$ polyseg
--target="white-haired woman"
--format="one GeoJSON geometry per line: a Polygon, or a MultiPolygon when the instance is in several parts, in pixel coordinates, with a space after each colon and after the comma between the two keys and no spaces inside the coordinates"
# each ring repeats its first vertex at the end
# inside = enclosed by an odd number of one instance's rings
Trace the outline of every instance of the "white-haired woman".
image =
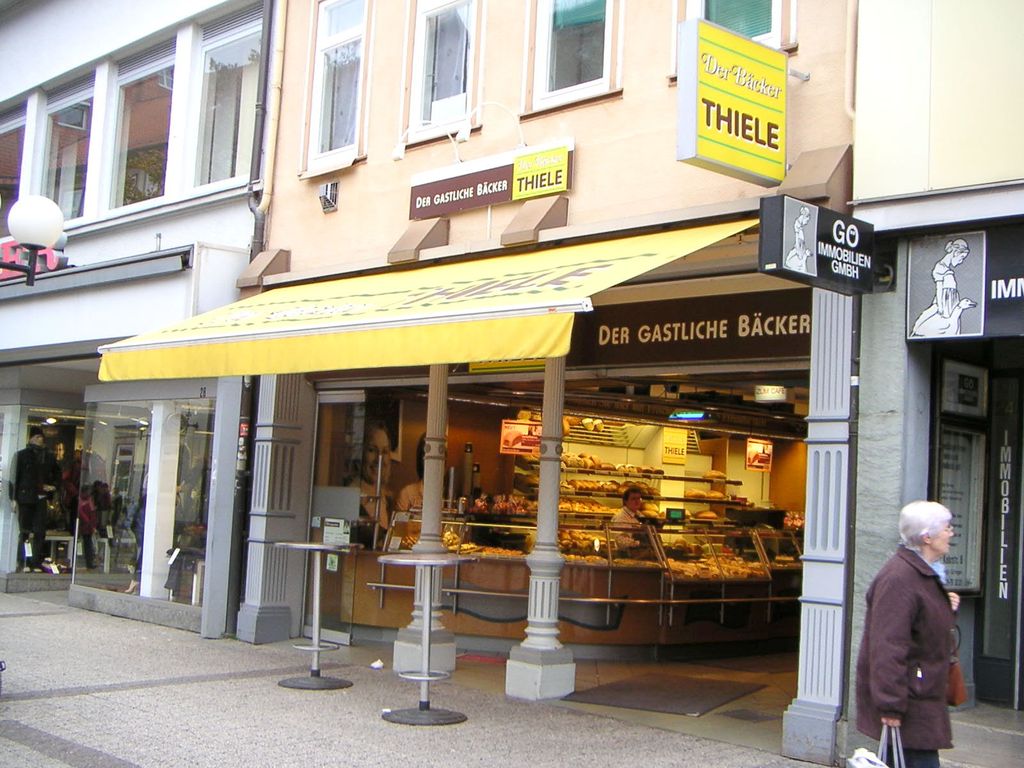
{"type": "Polygon", "coordinates": [[[952,747],[950,718],[945,698],[951,654],[951,636],[960,597],[946,590],[942,557],[948,553],[953,532],[950,510],[937,502],[915,501],[901,509],[899,523],[902,545],[883,566],[867,591],[867,610],[857,666],[857,729],[877,740],[883,725],[900,726],[907,768],[939,768],[938,750],[952,747]]]}

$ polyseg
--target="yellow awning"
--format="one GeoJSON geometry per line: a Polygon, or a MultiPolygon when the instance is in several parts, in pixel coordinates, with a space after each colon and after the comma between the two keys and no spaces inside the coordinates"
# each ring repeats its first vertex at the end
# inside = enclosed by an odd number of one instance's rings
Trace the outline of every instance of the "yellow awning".
{"type": "Polygon", "coordinates": [[[101,347],[101,381],[213,377],[565,356],[569,349],[574,312],[591,310],[590,296],[756,225],[757,220],[744,220],[689,229],[563,247],[536,252],[339,279],[274,289],[200,315],[172,326],[101,347]]]}

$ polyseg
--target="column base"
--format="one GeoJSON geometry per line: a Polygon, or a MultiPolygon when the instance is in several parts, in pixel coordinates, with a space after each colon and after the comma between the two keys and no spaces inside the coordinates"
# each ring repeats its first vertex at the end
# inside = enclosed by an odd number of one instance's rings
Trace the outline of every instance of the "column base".
{"type": "Polygon", "coordinates": [[[571,651],[565,648],[542,651],[533,650],[518,646],[510,650],[510,657],[506,665],[506,696],[533,701],[561,698],[575,691],[575,678],[576,668],[571,651]]]}
{"type": "Polygon", "coordinates": [[[243,604],[238,611],[236,637],[241,641],[257,644],[276,642],[290,639],[291,626],[292,622],[290,609],[286,606],[266,606],[260,607],[243,604]]]}
{"type": "MultiPolygon", "coordinates": [[[[406,627],[398,631],[394,644],[393,657],[393,668],[395,672],[415,672],[422,671],[422,629],[406,627]]],[[[430,650],[430,671],[451,672],[455,670],[456,646],[454,635],[445,628],[431,629],[430,650]]]]}
{"type": "Polygon", "coordinates": [[[782,754],[787,757],[830,766],[834,764],[836,752],[836,732],[838,712],[836,707],[825,704],[794,700],[783,715],[783,731],[782,754]]]}

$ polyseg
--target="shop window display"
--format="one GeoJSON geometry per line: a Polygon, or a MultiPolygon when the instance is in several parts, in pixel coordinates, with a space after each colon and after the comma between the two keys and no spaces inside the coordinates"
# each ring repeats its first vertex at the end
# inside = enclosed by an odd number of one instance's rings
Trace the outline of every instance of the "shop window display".
{"type": "Polygon", "coordinates": [[[81,461],[74,559],[74,584],[201,606],[205,556],[210,458],[213,420],[213,400],[187,400],[183,401],[100,403],[89,405],[81,461]],[[151,499],[150,488],[160,488],[151,499]]]}

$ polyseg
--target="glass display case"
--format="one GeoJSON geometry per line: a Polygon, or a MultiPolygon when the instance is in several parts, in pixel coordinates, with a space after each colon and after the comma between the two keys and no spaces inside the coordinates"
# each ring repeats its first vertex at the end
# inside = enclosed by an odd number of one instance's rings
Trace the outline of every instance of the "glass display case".
{"type": "Polygon", "coordinates": [[[692,582],[722,581],[722,573],[712,548],[703,531],[697,530],[680,530],[674,531],[662,530],[659,535],[659,542],[666,567],[667,576],[671,582],[692,582]]]}
{"type": "Polygon", "coordinates": [[[718,561],[723,577],[727,581],[768,580],[769,576],[768,568],[762,558],[752,529],[736,529],[708,532],[706,536],[718,561]]]}
{"type": "Polygon", "coordinates": [[[772,572],[781,571],[802,571],[801,548],[797,536],[791,530],[757,530],[757,539],[762,551],[765,561],[772,572]]]}

